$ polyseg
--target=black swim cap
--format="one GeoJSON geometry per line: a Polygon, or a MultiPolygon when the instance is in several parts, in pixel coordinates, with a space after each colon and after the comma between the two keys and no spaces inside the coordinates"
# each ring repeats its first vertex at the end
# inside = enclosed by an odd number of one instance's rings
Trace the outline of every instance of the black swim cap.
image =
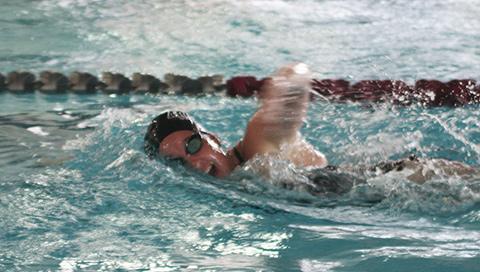
{"type": "Polygon", "coordinates": [[[147,130],[144,140],[144,150],[147,155],[151,158],[155,156],[158,152],[159,145],[163,140],[165,138],[172,133],[178,131],[183,130],[200,131],[201,129],[187,113],[179,111],[169,111],[161,114],[154,119],[152,121],[147,130]]]}

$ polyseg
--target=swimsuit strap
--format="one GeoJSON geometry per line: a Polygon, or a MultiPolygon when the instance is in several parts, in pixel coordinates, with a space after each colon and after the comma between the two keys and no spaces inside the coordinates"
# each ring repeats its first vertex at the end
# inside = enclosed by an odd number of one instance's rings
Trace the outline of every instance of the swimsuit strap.
{"type": "Polygon", "coordinates": [[[245,161],[243,157],[239,151],[236,146],[234,148],[233,146],[233,151],[235,156],[239,162],[239,165],[242,165],[245,161]]]}

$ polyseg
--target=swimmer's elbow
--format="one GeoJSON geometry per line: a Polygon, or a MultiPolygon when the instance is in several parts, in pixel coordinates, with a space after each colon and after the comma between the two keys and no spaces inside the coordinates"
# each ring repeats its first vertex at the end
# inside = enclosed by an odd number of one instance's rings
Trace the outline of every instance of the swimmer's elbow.
{"type": "Polygon", "coordinates": [[[314,167],[317,168],[323,168],[327,166],[328,165],[328,161],[326,157],[322,154],[318,154],[320,155],[316,158],[314,167]]]}

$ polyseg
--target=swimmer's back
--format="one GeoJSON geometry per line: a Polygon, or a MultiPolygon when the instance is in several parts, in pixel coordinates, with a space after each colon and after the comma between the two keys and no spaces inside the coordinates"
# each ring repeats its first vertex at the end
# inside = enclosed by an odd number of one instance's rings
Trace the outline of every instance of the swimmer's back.
{"type": "Polygon", "coordinates": [[[342,195],[351,191],[354,186],[361,184],[365,184],[366,180],[362,179],[350,174],[339,172],[332,168],[326,167],[327,168],[317,169],[311,170],[306,173],[306,175],[311,183],[307,188],[308,192],[314,195],[318,195],[333,194],[342,195]]]}

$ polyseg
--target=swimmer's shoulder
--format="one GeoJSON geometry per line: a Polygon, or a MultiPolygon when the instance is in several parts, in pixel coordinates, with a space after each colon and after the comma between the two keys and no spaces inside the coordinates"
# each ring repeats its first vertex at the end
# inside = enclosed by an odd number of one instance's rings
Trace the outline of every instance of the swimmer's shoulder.
{"type": "Polygon", "coordinates": [[[311,168],[324,168],[328,165],[328,161],[325,155],[319,151],[312,145],[305,140],[299,133],[297,137],[292,143],[287,143],[282,146],[282,153],[285,153],[286,158],[293,162],[296,165],[300,167],[311,168]]]}
{"type": "Polygon", "coordinates": [[[245,138],[240,141],[231,149],[230,153],[237,158],[237,161],[241,161],[241,164],[258,155],[274,155],[290,161],[296,165],[296,166],[310,168],[323,168],[327,166],[328,162],[325,156],[304,140],[301,140],[301,135],[300,138],[290,142],[286,142],[282,144],[276,144],[259,139],[245,138]]]}

